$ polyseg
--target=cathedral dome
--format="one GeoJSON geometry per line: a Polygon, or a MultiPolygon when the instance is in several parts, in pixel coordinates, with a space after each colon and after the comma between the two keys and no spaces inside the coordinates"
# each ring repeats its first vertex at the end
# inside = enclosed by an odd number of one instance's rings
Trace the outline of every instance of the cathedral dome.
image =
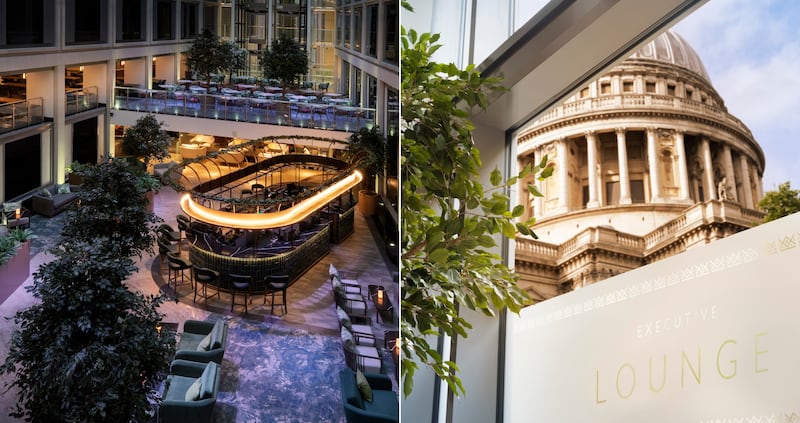
{"type": "Polygon", "coordinates": [[[706,69],[703,63],[696,52],[681,36],[674,32],[670,31],[666,31],[654,39],[643,46],[630,56],[630,59],[646,59],[664,62],[687,69],[697,74],[710,84],[710,78],[706,69]]]}

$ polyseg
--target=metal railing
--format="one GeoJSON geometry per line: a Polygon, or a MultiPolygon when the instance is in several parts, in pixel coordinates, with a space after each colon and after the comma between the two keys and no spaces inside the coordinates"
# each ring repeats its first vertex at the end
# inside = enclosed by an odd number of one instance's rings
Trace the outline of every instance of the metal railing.
{"type": "Polygon", "coordinates": [[[43,98],[39,97],[31,99],[23,100],[4,104],[0,104],[0,133],[8,132],[42,123],[44,121],[43,110],[43,98]]]}
{"type": "Polygon", "coordinates": [[[209,94],[187,91],[151,90],[141,88],[117,87],[115,91],[114,109],[126,110],[211,119],[320,129],[349,132],[354,132],[363,127],[371,128],[375,123],[376,109],[356,107],[323,102],[303,102],[240,96],[209,94]]]}
{"type": "Polygon", "coordinates": [[[80,89],[70,90],[66,92],[66,108],[65,115],[71,115],[95,108],[98,106],[98,102],[97,87],[93,86],[80,89]]]}

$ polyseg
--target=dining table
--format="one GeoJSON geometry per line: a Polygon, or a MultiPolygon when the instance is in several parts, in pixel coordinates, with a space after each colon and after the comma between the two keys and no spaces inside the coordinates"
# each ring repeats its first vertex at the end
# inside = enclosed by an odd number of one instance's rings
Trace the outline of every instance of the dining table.
{"type": "Polygon", "coordinates": [[[256,91],[253,93],[255,97],[262,98],[274,98],[279,97],[282,95],[280,93],[268,92],[256,91]]]}
{"type": "Polygon", "coordinates": [[[328,101],[333,104],[340,105],[349,105],[350,103],[350,99],[346,98],[330,98],[328,101]]]}

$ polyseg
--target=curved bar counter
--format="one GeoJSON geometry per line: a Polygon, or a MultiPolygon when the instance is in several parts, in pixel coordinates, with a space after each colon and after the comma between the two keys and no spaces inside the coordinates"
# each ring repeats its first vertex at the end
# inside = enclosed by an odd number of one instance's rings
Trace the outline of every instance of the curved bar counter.
{"type": "Polygon", "coordinates": [[[338,243],[354,231],[355,197],[351,191],[362,181],[362,175],[343,161],[327,157],[302,154],[283,154],[260,160],[251,153],[259,146],[276,139],[258,140],[185,161],[166,172],[164,182],[185,193],[181,199],[181,207],[191,221],[187,236],[191,241],[188,257],[194,266],[209,268],[220,272],[217,288],[230,290],[229,274],[252,275],[251,294],[267,293],[266,278],[271,275],[288,275],[291,284],[329,251],[331,242],[338,243]],[[231,166],[227,157],[250,157],[231,166]]]}

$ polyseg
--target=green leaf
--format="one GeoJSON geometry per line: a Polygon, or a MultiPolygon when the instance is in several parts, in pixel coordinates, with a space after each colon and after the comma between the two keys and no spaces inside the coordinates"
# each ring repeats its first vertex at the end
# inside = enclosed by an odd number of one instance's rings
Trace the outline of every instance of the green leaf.
{"type": "Polygon", "coordinates": [[[502,175],[500,171],[496,168],[491,172],[490,177],[490,182],[493,186],[497,186],[501,184],[502,179],[502,175]]]}

